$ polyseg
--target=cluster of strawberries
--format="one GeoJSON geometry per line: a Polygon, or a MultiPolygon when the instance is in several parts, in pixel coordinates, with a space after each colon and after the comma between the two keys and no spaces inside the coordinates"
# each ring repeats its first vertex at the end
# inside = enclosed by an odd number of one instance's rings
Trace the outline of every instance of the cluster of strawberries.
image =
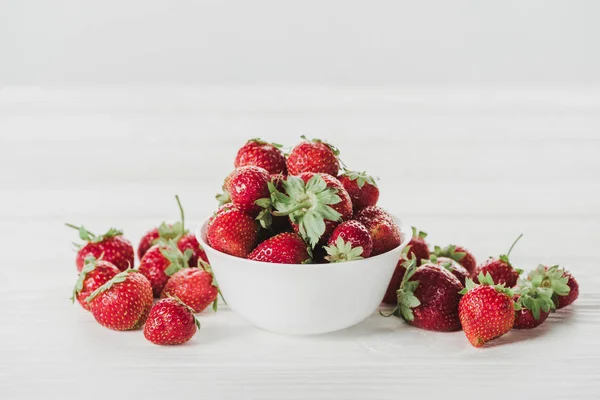
{"type": "Polygon", "coordinates": [[[144,337],[156,344],[167,345],[184,343],[191,339],[200,325],[194,314],[202,311],[212,303],[216,311],[218,290],[213,281],[213,277],[206,255],[195,237],[185,227],[183,209],[176,195],[182,219],[174,224],[163,223],[145,234],[141,240],[138,248],[139,268],[134,270],[134,251],[130,241],[123,237],[123,232],[113,228],[103,235],[94,235],[82,226],[66,225],[79,231],[79,236],[86,243],[78,246],[76,263],[79,276],[73,291],[72,301],[77,300],[85,310],[89,310],[101,325],[118,331],[144,328],[144,337]],[[154,304],[153,298],[161,298],[154,304]]]}
{"type": "Polygon", "coordinates": [[[507,253],[496,258],[490,258],[479,266],[471,252],[463,247],[452,245],[442,248],[435,246],[433,252],[425,240],[427,235],[413,228],[413,237],[397,265],[383,302],[395,306],[394,312],[384,316],[396,315],[412,325],[422,329],[445,332],[463,330],[471,344],[476,347],[481,347],[488,341],[500,337],[512,329],[532,329],[543,323],[551,312],[569,305],[577,299],[579,292],[578,283],[570,273],[557,265],[549,267],[541,265],[529,273],[526,278],[521,278],[522,270],[514,268],[509,259],[510,253],[522,234],[517,238],[507,253]]]}
{"type": "Polygon", "coordinates": [[[309,140],[302,136],[303,141],[292,149],[287,157],[281,149],[281,145],[269,143],[259,139],[249,140],[238,152],[234,164],[235,170],[226,177],[223,186],[224,193],[217,195],[221,205],[207,225],[207,241],[214,249],[235,256],[257,261],[290,264],[340,262],[366,258],[386,252],[400,245],[401,241],[400,231],[393,217],[380,207],[376,206],[379,196],[379,191],[374,178],[363,172],[349,171],[345,167],[340,175],[339,149],[318,139],[309,140]]]}

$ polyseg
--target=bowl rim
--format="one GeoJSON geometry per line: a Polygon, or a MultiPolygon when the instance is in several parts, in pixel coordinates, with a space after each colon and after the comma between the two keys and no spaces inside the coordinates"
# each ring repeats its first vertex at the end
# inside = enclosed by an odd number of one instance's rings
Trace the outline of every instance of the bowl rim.
{"type": "Polygon", "coordinates": [[[272,263],[262,261],[252,260],[245,258],[238,257],[219,251],[211,247],[203,237],[203,233],[205,230],[212,215],[203,219],[198,224],[194,232],[195,237],[203,248],[208,248],[212,251],[216,252],[225,257],[238,262],[242,262],[255,265],[272,266],[281,266],[289,268],[324,268],[338,266],[343,264],[345,265],[349,263],[356,264],[373,260],[386,255],[396,249],[406,247],[412,238],[412,227],[394,214],[391,214],[394,219],[400,228],[404,228],[408,227],[411,229],[401,229],[401,234],[402,240],[400,245],[384,253],[358,260],[354,260],[341,263],[331,263],[315,264],[311,263],[303,264],[294,264],[272,263]]]}

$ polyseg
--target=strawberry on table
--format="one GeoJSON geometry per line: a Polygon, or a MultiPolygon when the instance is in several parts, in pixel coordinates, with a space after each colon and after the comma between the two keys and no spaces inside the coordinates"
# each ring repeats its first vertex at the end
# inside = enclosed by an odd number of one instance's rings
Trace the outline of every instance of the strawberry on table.
{"type": "Polygon", "coordinates": [[[369,232],[373,241],[373,248],[371,256],[379,255],[395,248],[401,244],[401,237],[400,230],[392,216],[379,206],[370,206],[358,211],[355,215],[355,219],[365,225],[369,232]]]}
{"type": "Polygon", "coordinates": [[[178,248],[183,252],[187,249],[192,250],[192,255],[189,260],[189,267],[197,267],[199,258],[208,263],[206,254],[198,242],[194,235],[189,232],[185,227],[185,214],[178,195],[175,196],[180,212],[180,221],[170,224],[164,222],[159,226],[147,232],[140,241],[138,248],[138,256],[140,260],[149,249],[160,241],[166,242],[172,240],[176,243],[178,248]]]}
{"type": "Polygon", "coordinates": [[[407,261],[406,254],[409,248],[404,248],[403,255],[397,263],[391,279],[383,299],[382,303],[390,305],[397,305],[398,300],[397,297],[397,292],[402,282],[406,269],[403,264],[407,261]]]}
{"type": "Polygon", "coordinates": [[[519,269],[515,269],[512,265],[509,259],[510,254],[516,244],[524,234],[521,234],[513,243],[506,255],[500,255],[498,259],[491,258],[478,267],[477,271],[477,275],[474,279],[476,283],[480,272],[485,275],[490,274],[494,282],[498,284],[505,284],[506,287],[513,287],[516,285],[520,275],[523,271],[519,269]]]}
{"type": "Polygon", "coordinates": [[[412,258],[403,265],[406,269],[400,287],[397,292],[397,306],[394,313],[415,327],[428,330],[445,332],[461,330],[461,326],[458,314],[458,305],[461,298],[460,293],[463,287],[456,277],[440,266],[432,264],[427,264],[417,267],[415,258],[412,258]]]}
{"type": "Polygon", "coordinates": [[[258,138],[247,140],[245,145],[240,148],[235,159],[234,166],[237,168],[245,166],[255,166],[260,167],[268,171],[269,174],[287,174],[286,160],[284,154],[280,149],[282,146],[275,143],[269,143],[258,138]]]}
{"type": "Polygon", "coordinates": [[[149,249],[140,261],[139,272],[145,276],[151,284],[154,297],[159,297],[170,276],[180,270],[189,267],[189,260],[192,255],[192,250],[188,249],[183,253],[171,239],[171,241],[158,243],[149,249]]]}
{"type": "Polygon", "coordinates": [[[328,255],[325,258],[330,262],[350,261],[369,257],[372,251],[373,243],[368,230],[362,223],[353,220],[343,222],[336,227],[331,235],[325,248],[328,255]]]}
{"type": "Polygon", "coordinates": [[[97,259],[90,254],[85,260],[84,266],[79,275],[73,291],[73,295],[70,299],[74,302],[76,298],[79,303],[85,310],[90,311],[89,303],[85,301],[94,291],[111,279],[120,272],[116,266],[110,262],[101,259],[97,259]]]}
{"type": "Polygon", "coordinates": [[[145,276],[132,269],[128,269],[118,274],[94,291],[86,300],[95,319],[102,325],[110,329],[122,331],[123,330],[139,329],[145,322],[153,303],[152,288],[145,276]]]}
{"type": "Polygon", "coordinates": [[[146,339],[155,344],[160,345],[176,345],[185,343],[191,339],[200,327],[200,323],[193,314],[194,310],[179,299],[174,297],[169,297],[158,301],[151,309],[144,328],[144,335],[146,339]]]}
{"type": "Polygon", "coordinates": [[[424,260],[423,262],[433,263],[440,266],[444,268],[454,275],[464,286],[466,282],[466,280],[470,275],[466,268],[461,265],[453,259],[446,257],[438,257],[434,255],[431,255],[430,260],[424,260]]]}
{"type": "Polygon", "coordinates": [[[477,268],[477,263],[475,258],[472,253],[465,248],[461,246],[453,245],[449,245],[444,248],[437,246],[434,247],[434,254],[438,257],[447,257],[452,259],[460,264],[468,271],[470,275],[474,274],[477,268]]]}
{"type": "Polygon", "coordinates": [[[84,266],[85,258],[89,255],[93,256],[98,259],[102,256],[103,260],[113,263],[118,269],[122,271],[134,266],[134,252],[131,243],[124,237],[122,231],[111,227],[107,232],[101,235],[96,235],[86,229],[82,226],[77,226],[67,223],[66,226],[78,230],[80,238],[87,243],[82,246],[77,245],[79,248],[77,252],[76,262],[77,270],[80,272],[84,266]]]}
{"type": "Polygon", "coordinates": [[[416,258],[417,266],[421,265],[422,260],[426,260],[430,258],[429,246],[425,239],[428,233],[418,230],[415,226],[411,227],[412,231],[412,236],[411,240],[406,247],[409,247],[409,258],[412,254],[416,258]]]}
{"type": "Polygon", "coordinates": [[[217,307],[217,298],[219,290],[214,281],[213,275],[209,265],[200,260],[200,268],[185,268],[180,270],[172,275],[165,285],[161,294],[161,298],[176,297],[180,299],[197,313],[201,312],[212,303],[215,311],[217,307]]]}
{"type": "Polygon", "coordinates": [[[257,245],[259,228],[253,217],[243,212],[236,207],[231,207],[218,210],[216,214],[210,221],[207,227],[207,240],[210,246],[216,250],[225,253],[238,257],[246,258],[247,256],[257,245]]]}
{"type": "Polygon", "coordinates": [[[578,283],[573,276],[569,272],[557,265],[550,267],[539,265],[536,269],[529,274],[528,278],[533,284],[535,286],[552,289],[553,292],[552,297],[557,309],[559,309],[567,306],[574,302],[578,297],[579,293],[579,287],[578,283]]]}
{"type": "Polygon", "coordinates": [[[475,284],[469,277],[466,282],[466,288],[462,291],[463,296],[459,304],[459,314],[461,323],[466,336],[470,343],[475,347],[481,347],[487,342],[503,335],[512,329],[515,321],[515,308],[512,290],[503,284],[495,285],[491,275],[480,273],[478,278],[479,285],[475,284]]]}
{"type": "Polygon", "coordinates": [[[311,255],[304,240],[297,233],[281,233],[262,242],[248,255],[248,259],[258,261],[274,263],[291,264],[302,264],[311,262],[311,255]]]}
{"type": "Polygon", "coordinates": [[[270,185],[271,195],[271,202],[275,210],[272,215],[279,216],[289,216],[293,229],[314,248],[319,242],[324,243],[337,225],[342,221],[352,218],[352,207],[350,197],[337,179],[332,176],[321,173],[303,173],[299,176],[289,176],[283,183],[285,194],[276,189],[274,185],[270,185]]]}
{"type": "Polygon", "coordinates": [[[379,190],[376,183],[375,178],[363,172],[350,171],[346,171],[338,178],[350,196],[354,210],[358,210],[370,206],[376,205],[379,197],[379,190]]]}
{"type": "Polygon", "coordinates": [[[550,312],[555,309],[555,305],[552,299],[554,292],[552,288],[539,286],[528,280],[519,279],[515,291],[515,318],[514,329],[532,329],[542,324],[547,318],[550,312]]]}
{"type": "Polygon", "coordinates": [[[269,197],[269,192],[268,183],[272,180],[269,174],[265,169],[254,166],[243,166],[235,169],[228,177],[225,182],[225,188],[233,204],[241,210],[245,212],[257,212],[262,208],[255,204],[257,200],[269,197]]]}
{"type": "Polygon", "coordinates": [[[331,145],[318,139],[308,140],[303,134],[302,138],[304,141],[293,148],[288,157],[287,162],[287,168],[290,175],[298,175],[304,172],[325,173],[333,176],[337,176],[339,171],[340,165],[338,157],[339,155],[339,150],[331,145]]]}

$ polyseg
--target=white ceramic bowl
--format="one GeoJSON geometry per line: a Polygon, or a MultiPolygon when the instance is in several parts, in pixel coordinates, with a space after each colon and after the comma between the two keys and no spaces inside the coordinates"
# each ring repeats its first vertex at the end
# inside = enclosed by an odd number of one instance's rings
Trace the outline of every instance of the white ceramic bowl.
{"type": "Polygon", "coordinates": [[[402,234],[402,242],[400,246],[388,252],[366,259],[348,262],[325,264],[302,264],[296,265],[259,262],[236,257],[218,251],[210,247],[206,240],[206,228],[207,220],[196,229],[196,236],[206,252],[222,293],[230,308],[253,325],[275,333],[306,335],[332,332],[352,326],[364,320],[376,310],[384,295],[398,260],[403,249],[411,239],[412,233],[410,227],[396,218],[402,234]]]}

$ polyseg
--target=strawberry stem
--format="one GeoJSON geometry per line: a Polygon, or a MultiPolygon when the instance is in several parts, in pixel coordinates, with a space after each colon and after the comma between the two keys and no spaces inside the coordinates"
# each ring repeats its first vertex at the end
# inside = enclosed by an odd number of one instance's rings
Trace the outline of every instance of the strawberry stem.
{"type": "Polygon", "coordinates": [[[511,252],[518,241],[523,237],[523,233],[521,233],[512,244],[508,251],[506,255],[508,259],[509,255],[510,257],[511,252]]]}
{"type": "Polygon", "coordinates": [[[182,226],[181,227],[182,232],[185,232],[185,224],[184,211],[182,206],[178,195],[175,195],[176,200],[180,211],[181,222],[182,226]]]}
{"type": "MultiPolygon", "coordinates": [[[[83,228],[81,226],[77,226],[73,224],[67,223],[65,223],[65,226],[72,228],[79,231],[83,228]]],[[[94,234],[91,232],[86,230],[87,234],[92,238],[95,238],[95,234],[94,234]]]]}
{"type": "Polygon", "coordinates": [[[286,211],[276,211],[272,212],[272,215],[277,216],[286,216],[291,214],[295,212],[296,211],[307,208],[309,208],[314,204],[309,200],[307,200],[286,211]]]}

